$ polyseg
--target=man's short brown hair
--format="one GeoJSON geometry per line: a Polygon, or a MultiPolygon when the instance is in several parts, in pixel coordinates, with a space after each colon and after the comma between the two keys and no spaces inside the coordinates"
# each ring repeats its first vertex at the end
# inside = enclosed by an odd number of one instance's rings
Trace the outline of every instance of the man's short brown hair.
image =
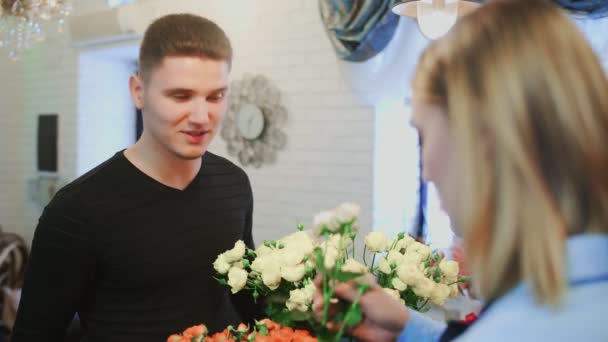
{"type": "Polygon", "coordinates": [[[232,50],[230,42],[224,31],[215,23],[205,18],[190,14],[171,14],[156,19],[147,29],[144,35],[139,54],[139,72],[144,81],[148,80],[152,70],[161,64],[165,57],[176,56],[193,56],[226,61],[230,66],[232,61],[232,50]]]}

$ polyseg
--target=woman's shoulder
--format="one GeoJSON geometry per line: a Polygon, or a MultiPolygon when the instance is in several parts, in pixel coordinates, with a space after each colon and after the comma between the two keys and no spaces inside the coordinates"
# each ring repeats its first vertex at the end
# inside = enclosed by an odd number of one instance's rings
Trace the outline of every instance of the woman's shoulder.
{"type": "Polygon", "coordinates": [[[608,325],[602,322],[605,316],[608,299],[608,283],[604,282],[583,287],[571,288],[564,299],[560,306],[554,307],[539,304],[535,302],[529,290],[525,286],[521,285],[513,290],[491,307],[458,341],[462,342],[475,341],[511,341],[572,340],[577,339],[583,341],[608,341],[608,325]]]}

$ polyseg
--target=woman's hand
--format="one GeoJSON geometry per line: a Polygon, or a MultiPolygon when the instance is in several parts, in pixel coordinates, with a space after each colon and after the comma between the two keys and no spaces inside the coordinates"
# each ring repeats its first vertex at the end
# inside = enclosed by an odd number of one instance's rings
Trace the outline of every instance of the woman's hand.
{"type": "MultiPolygon", "coordinates": [[[[403,304],[386,293],[375,281],[371,276],[367,276],[366,281],[372,287],[359,298],[359,303],[364,315],[362,322],[354,328],[346,330],[350,335],[363,342],[368,341],[382,342],[387,341],[395,341],[401,333],[407,323],[409,316],[409,311],[403,304]]],[[[335,291],[335,296],[345,301],[352,302],[357,296],[357,286],[355,281],[350,281],[345,283],[336,284],[335,291]]],[[[320,321],[323,314],[324,304],[321,283],[321,277],[316,277],[315,282],[317,289],[313,297],[313,310],[320,321]]],[[[340,327],[330,323],[327,328],[336,330],[340,327]]]]}

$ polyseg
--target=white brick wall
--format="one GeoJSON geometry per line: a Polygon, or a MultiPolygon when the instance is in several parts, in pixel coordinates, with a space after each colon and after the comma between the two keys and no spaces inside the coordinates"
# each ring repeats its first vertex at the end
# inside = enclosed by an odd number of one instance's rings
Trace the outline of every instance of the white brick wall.
{"type": "MultiPolygon", "coordinates": [[[[370,228],[372,207],[373,109],[360,104],[352,94],[320,22],[316,0],[258,0],[245,2],[234,0],[179,0],[173,1],[149,0],[136,5],[135,12],[160,15],[171,12],[191,11],[216,20],[229,33],[236,51],[232,78],[238,78],[244,73],[262,73],[275,82],[282,91],[284,101],[289,111],[288,146],[278,154],[277,163],[257,169],[246,168],[253,185],[255,200],[254,233],[257,243],[291,232],[299,221],[307,225],[317,211],[335,206],[343,201],[355,201],[363,207],[362,223],[364,231],[370,228]],[[139,11],[136,6],[155,6],[154,11],[139,11]]],[[[1,85],[10,95],[12,112],[18,112],[21,105],[25,112],[1,122],[1,137],[0,184],[15,184],[6,188],[9,196],[0,194],[0,213],[11,229],[19,230],[27,237],[31,237],[40,209],[25,200],[25,178],[33,176],[35,169],[35,115],[40,112],[56,112],[60,114],[60,174],[72,179],[77,173],[78,81],[78,51],[56,42],[46,44],[34,50],[22,64],[24,72],[2,65],[2,75],[10,74],[10,79],[24,78],[24,105],[16,96],[19,92],[8,88],[5,82],[1,85]],[[7,162],[4,141],[11,145],[20,139],[24,142],[16,162],[7,162]],[[6,176],[9,169],[21,169],[22,176],[6,176]],[[8,127],[22,128],[20,138],[8,127]]],[[[224,141],[218,135],[210,150],[228,157],[224,141]]],[[[148,22],[153,18],[140,18],[136,19],[148,22]]],[[[4,97],[0,97],[4,114],[4,97]]]]}
{"type": "Polygon", "coordinates": [[[21,191],[25,179],[22,174],[22,161],[23,155],[21,146],[24,141],[22,133],[23,129],[23,75],[20,64],[15,64],[4,55],[5,50],[0,50],[0,76],[2,89],[0,93],[0,225],[5,231],[22,232],[23,222],[25,194],[21,191]]]}

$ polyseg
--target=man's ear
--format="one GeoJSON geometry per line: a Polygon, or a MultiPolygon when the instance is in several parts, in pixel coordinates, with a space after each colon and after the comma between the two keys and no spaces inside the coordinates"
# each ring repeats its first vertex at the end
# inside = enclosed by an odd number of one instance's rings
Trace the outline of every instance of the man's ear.
{"type": "Polygon", "coordinates": [[[132,99],[136,107],[142,111],[144,104],[143,98],[144,94],[144,87],[143,82],[140,76],[136,74],[130,75],[129,83],[129,87],[132,99]]]}

